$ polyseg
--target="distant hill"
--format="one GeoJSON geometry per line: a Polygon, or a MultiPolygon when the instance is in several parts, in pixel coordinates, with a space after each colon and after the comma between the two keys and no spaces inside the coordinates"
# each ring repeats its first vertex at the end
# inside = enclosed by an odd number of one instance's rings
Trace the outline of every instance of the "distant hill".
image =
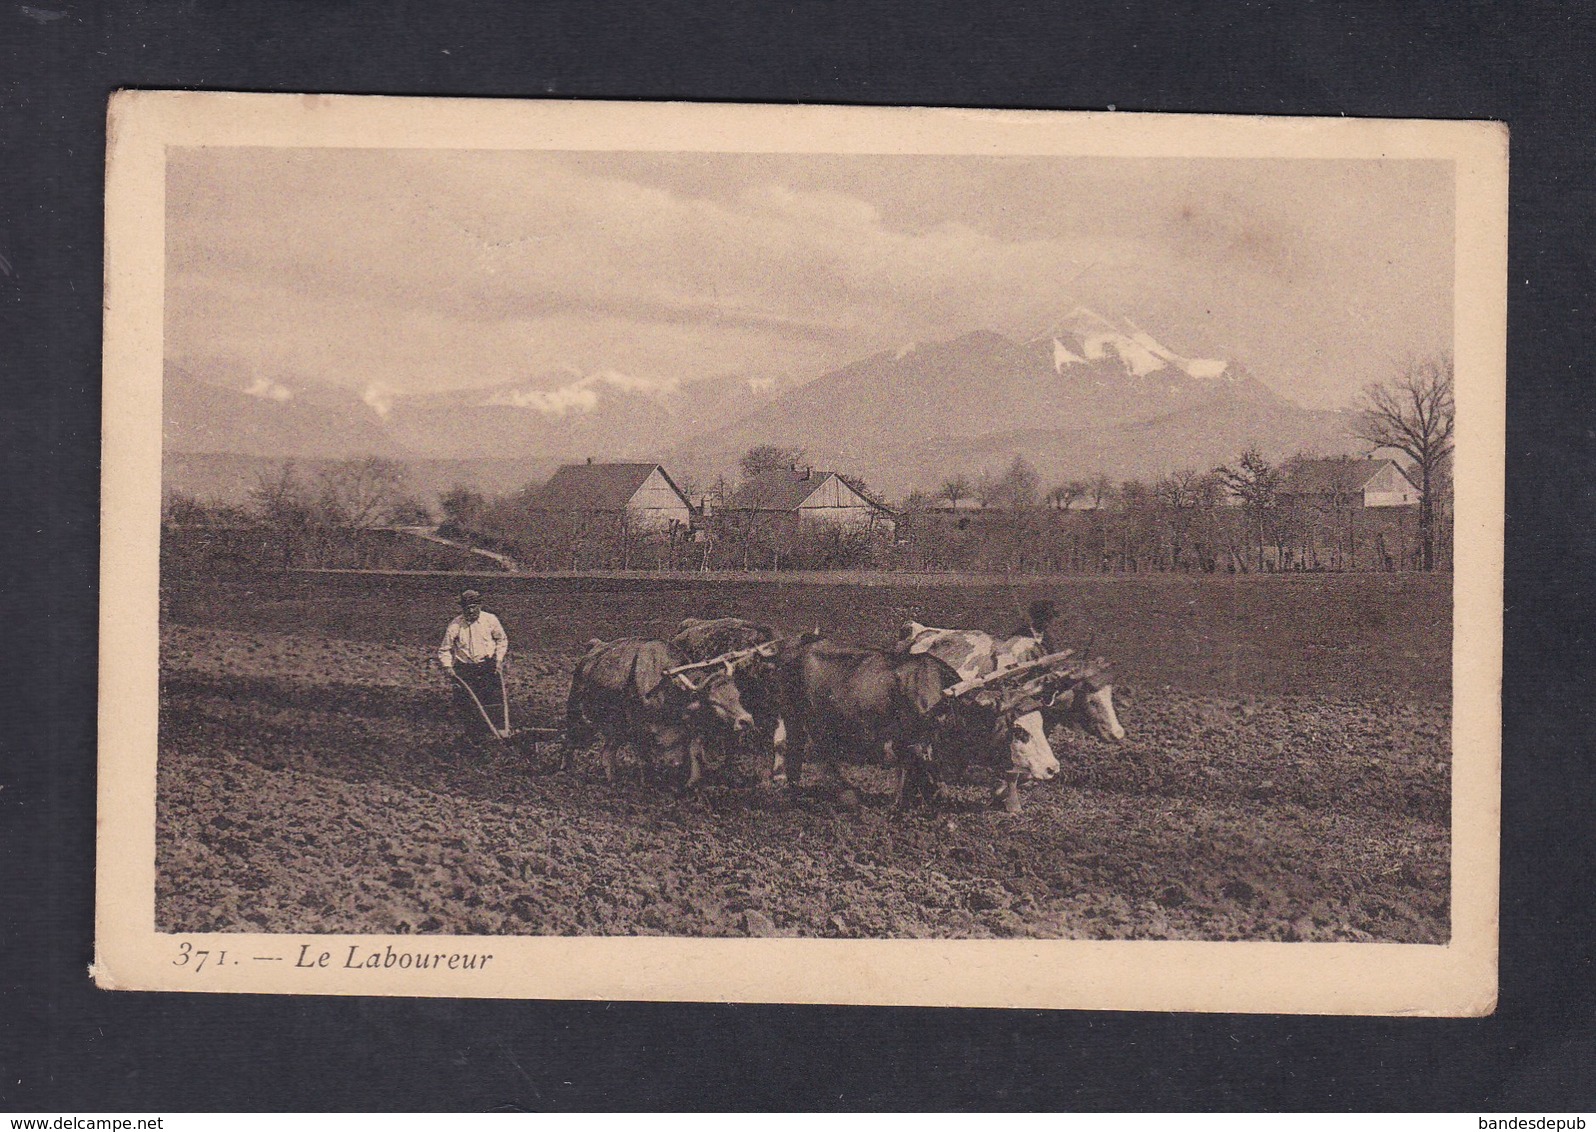
{"type": "Polygon", "coordinates": [[[1363,451],[1349,436],[1347,414],[1218,398],[1164,416],[1109,426],[1026,430],[968,438],[948,438],[865,454],[880,471],[870,482],[876,488],[899,500],[916,487],[932,493],[959,471],[974,479],[983,473],[999,474],[1018,455],[1036,466],[1044,489],[1075,479],[1090,480],[1101,472],[1117,483],[1132,478],[1151,480],[1182,469],[1205,471],[1234,461],[1245,448],[1256,445],[1275,462],[1300,452],[1334,455],[1363,451]]]}
{"type": "Polygon", "coordinates": [[[362,393],[285,374],[263,375],[213,363],[201,367],[167,364],[163,394],[163,439],[167,452],[333,459],[368,454],[421,459],[530,461],[550,466],[591,456],[605,460],[658,458],[690,435],[749,412],[773,396],[785,379],[723,375],[678,386],[653,383],[610,371],[589,374],[553,373],[523,382],[401,397],[374,387],[362,393]]]}
{"type": "Polygon", "coordinates": [[[1153,477],[1184,467],[1205,468],[1233,459],[1249,443],[1278,458],[1303,449],[1332,454],[1354,450],[1342,413],[1301,409],[1231,362],[1181,357],[1132,325],[1122,330],[1096,312],[1076,311],[1053,333],[1022,344],[989,332],[878,354],[785,393],[753,413],[697,436],[671,453],[670,466],[703,481],[734,470],[738,456],[757,443],[802,448],[817,466],[860,474],[878,490],[897,497],[916,487],[931,488],[960,471],[971,475],[1023,455],[1037,465],[1047,483],[1105,473],[1114,478],[1153,477]]]}
{"type": "Polygon", "coordinates": [[[183,366],[167,364],[162,392],[163,451],[231,454],[281,458],[341,458],[360,453],[396,457],[406,453],[384,425],[379,415],[352,392],[334,386],[295,383],[289,379],[212,373],[211,380],[201,380],[183,366]]]}
{"type": "Polygon", "coordinates": [[[353,390],[219,364],[167,365],[163,407],[167,486],[210,498],[237,500],[258,480],[263,461],[317,461],[375,454],[402,460],[411,468],[415,492],[428,501],[457,482],[489,494],[510,491],[548,476],[559,463],[583,460],[662,460],[678,480],[706,484],[719,474],[734,475],[740,455],[758,443],[803,448],[814,465],[860,476],[889,498],[935,486],[954,475],[995,471],[1019,454],[1035,463],[1047,484],[1104,473],[1115,479],[1152,478],[1182,468],[1204,469],[1233,459],[1250,444],[1276,460],[1304,450],[1329,455],[1355,451],[1345,414],[1297,407],[1231,360],[1189,356],[1165,345],[1132,322],[1077,307],[1045,334],[1021,342],[987,331],[880,352],[801,384],[788,375],[723,375],[676,385],[606,370],[552,372],[521,381],[423,395],[353,390]]]}

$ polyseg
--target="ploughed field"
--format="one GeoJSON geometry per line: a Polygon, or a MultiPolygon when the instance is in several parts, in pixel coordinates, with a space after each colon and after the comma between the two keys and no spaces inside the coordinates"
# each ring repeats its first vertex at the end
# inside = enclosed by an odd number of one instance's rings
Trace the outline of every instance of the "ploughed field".
{"type": "Polygon", "coordinates": [[[156,917],[161,931],[898,936],[1004,936],[1444,942],[1448,936],[1450,579],[1400,576],[1086,578],[1024,585],[303,575],[170,579],[163,595],[156,917]],[[588,637],[668,634],[683,616],[743,616],[862,643],[889,644],[903,620],[1005,631],[1032,597],[1053,597],[1073,639],[1114,661],[1122,745],[1055,731],[1062,778],[1026,791],[1019,815],[986,808],[982,781],[950,783],[940,809],[889,810],[884,769],[848,768],[863,804],[852,810],[819,795],[794,806],[749,757],[733,757],[699,794],[678,798],[663,782],[604,782],[592,752],[577,753],[564,771],[554,744],[458,747],[447,687],[431,660],[456,591],[469,583],[484,589],[513,641],[507,677],[515,725],[557,725],[570,673],[588,637]]]}

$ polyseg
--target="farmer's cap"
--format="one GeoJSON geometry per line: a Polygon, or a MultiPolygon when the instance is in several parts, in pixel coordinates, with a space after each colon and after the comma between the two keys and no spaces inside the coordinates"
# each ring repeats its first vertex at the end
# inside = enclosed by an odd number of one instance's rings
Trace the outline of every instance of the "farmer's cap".
{"type": "Polygon", "coordinates": [[[461,592],[459,596],[459,602],[461,606],[466,606],[474,604],[480,604],[482,597],[481,593],[474,589],[468,589],[461,592]]]}

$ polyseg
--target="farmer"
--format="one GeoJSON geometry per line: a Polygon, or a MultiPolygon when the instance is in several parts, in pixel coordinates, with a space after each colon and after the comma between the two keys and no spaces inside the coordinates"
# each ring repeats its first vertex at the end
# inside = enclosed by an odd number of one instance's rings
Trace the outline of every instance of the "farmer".
{"type": "Polygon", "coordinates": [[[467,589],[458,596],[462,612],[449,622],[438,652],[439,662],[449,676],[457,710],[469,738],[480,735],[485,727],[495,731],[505,724],[505,709],[500,669],[508,650],[507,636],[498,618],[481,607],[482,596],[476,589],[467,589]]]}
{"type": "Polygon", "coordinates": [[[1044,649],[1049,653],[1059,651],[1061,645],[1056,633],[1061,626],[1055,606],[1051,600],[1041,599],[1030,603],[1027,613],[1027,621],[1014,629],[1012,635],[1033,637],[1042,643],[1044,649]]]}

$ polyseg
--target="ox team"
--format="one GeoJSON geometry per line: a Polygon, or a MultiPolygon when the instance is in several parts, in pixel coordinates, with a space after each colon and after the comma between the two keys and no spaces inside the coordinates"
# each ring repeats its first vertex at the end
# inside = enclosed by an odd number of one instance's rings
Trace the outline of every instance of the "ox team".
{"type": "MultiPolygon", "coordinates": [[[[1050,647],[1049,630],[1055,620],[1051,603],[1036,602],[1020,630],[1001,640],[982,632],[905,623],[892,649],[863,648],[825,639],[818,631],[783,637],[773,627],[737,618],[687,619],[669,640],[636,637],[591,641],[576,667],[566,704],[565,752],[598,741],[605,777],[614,780],[616,751],[633,747],[643,768],[658,762],[683,768],[683,787],[699,782],[705,752],[750,744],[767,756],[774,780],[799,793],[805,763],[813,760],[823,777],[840,781],[839,763],[884,762],[895,772],[894,804],[934,799],[943,776],[985,771],[995,802],[1012,811],[1019,807],[1019,783],[1055,778],[1061,768],[1047,736],[1051,727],[1069,723],[1102,740],[1119,741],[1126,735],[1115,713],[1107,664],[1050,647]]],[[[501,627],[472,631],[487,617],[474,590],[461,598],[467,611],[450,624],[439,659],[457,674],[467,659],[492,668],[494,680],[474,680],[470,687],[498,694],[506,640],[501,627]]],[[[485,699],[473,707],[457,689],[462,717],[478,729],[495,726],[485,699]]],[[[840,782],[845,799],[854,793],[840,782]]]]}

